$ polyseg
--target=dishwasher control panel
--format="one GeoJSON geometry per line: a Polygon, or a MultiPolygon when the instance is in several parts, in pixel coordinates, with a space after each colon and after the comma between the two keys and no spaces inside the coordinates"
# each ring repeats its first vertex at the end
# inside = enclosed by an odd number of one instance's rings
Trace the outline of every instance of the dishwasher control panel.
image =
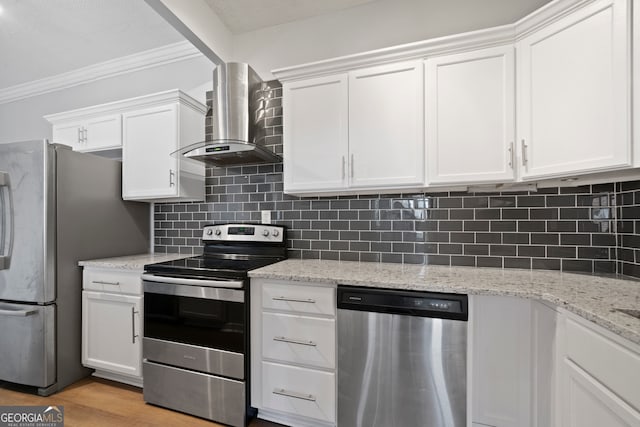
{"type": "Polygon", "coordinates": [[[338,286],[338,308],[363,311],[397,314],[406,314],[415,316],[462,320],[468,320],[468,299],[466,295],[457,294],[411,291],[403,291],[345,286],[338,286]]]}

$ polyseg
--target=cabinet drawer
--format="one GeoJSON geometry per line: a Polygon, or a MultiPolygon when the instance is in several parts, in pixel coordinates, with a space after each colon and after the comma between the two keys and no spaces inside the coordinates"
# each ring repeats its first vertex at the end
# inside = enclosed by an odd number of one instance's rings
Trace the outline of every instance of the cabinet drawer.
{"type": "Polygon", "coordinates": [[[637,389],[640,383],[640,355],[609,339],[585,325],[577,319],[567,318],[566,325],[566,354],[568,358],[637,410],[640,410],[640,394],[637,389]]]}
{"type": "Polygon", "coordinates": [[[333,369],[335,365],[335,319],[323,319],[292,315],[268,313],[263,313],[263,357],[288,362],[292,362],[333,369]]]}
{"type": "Polygon", "coordinates": [[[311,286],[270,283],[265,283],[262,288],[262,299],[264,308],[283,310],[301,313],[331,315],[335,315],[336,307],[335,292],[334,288],[311,286]]]}
{"type": "Polygon", "coordinates": [[[262,362],[262,389],[263,407],[335,423],[336,418],[335,385],[335,374],[296,367],[286,366],[278,364],[262,362]]]}
{"type": "Polygon", "coordinates": [[[93,269],[85,267],[83,271],[83,289],[88,290],[103,291],[138,295],[142,295],[141,273],[137,271],[107,270],[108,269],[93,269]]]}

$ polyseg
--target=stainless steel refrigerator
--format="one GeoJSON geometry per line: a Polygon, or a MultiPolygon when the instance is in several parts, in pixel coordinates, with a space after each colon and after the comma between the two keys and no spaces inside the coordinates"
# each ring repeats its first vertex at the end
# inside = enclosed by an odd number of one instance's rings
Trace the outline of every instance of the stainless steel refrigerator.
{"type": "Polygon", "coordinates": [[[149,248],[150,205],[133,202],[124,202],[121,197],[121,162],[75,151],[67,147],[42,140],[0,144],[0,380],[35,387],[40,395],[49,395],[87,375],[90,371],[81,366],[81,305],[82,273],[77,261],[82,260],[147,252],[149,248]]]}

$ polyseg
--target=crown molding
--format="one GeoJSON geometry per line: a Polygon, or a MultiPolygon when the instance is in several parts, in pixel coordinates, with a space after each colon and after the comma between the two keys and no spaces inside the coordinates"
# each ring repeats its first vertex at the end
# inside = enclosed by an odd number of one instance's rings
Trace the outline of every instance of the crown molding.
{"type": "Polygon", "coordinates": [[[207,106],[178,89],[173,89],[132,98],[91,106],[69,111],[46,115],[42,118],[53,124],[75,121],[79,121],[86,120],[93,117],[110,114],[119,114],[143,108],[148,108],[165,105],[168,103],[177,102],[202,114],[206,114],[207,106]]]}
{"type": "Polygon", "coordinates": [[[0,104],[10,103],[18,100],[40,95],[116,76],[202,56],[201,52],[188,41],[184,41],[99,63],[57,75],[29,82],[0,89],[0,104]]]}

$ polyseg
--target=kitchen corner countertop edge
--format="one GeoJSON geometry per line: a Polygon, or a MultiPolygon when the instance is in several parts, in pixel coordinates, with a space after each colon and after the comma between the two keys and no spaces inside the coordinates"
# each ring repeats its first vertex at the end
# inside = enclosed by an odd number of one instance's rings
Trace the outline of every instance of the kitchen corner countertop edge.
{"type": "Polygon", "coordinates": [[[83,267],[100,268],[115,269],[139,271],[143,271],[145,265],[155,263],[169,261],[188,257],[191,255],[179,254],[168,254],[164,253],[150,254],[140,254],[107,258],[79,261],[78,265],[83,267]]]}
{"type": "Polygon", "coordinates": [[[481,295],[510,296],[540,300],[563,308],[597,324],[620,336],[640,345],[640,320],[615,309],[640,310],[640,281],[633,279],[612,278],[593,275],[543,270],[504,269],[490,268],[459,267],[343,261],[290,259],[249,272],[250,277],[257,278],[372,287],[481,295]]]}

